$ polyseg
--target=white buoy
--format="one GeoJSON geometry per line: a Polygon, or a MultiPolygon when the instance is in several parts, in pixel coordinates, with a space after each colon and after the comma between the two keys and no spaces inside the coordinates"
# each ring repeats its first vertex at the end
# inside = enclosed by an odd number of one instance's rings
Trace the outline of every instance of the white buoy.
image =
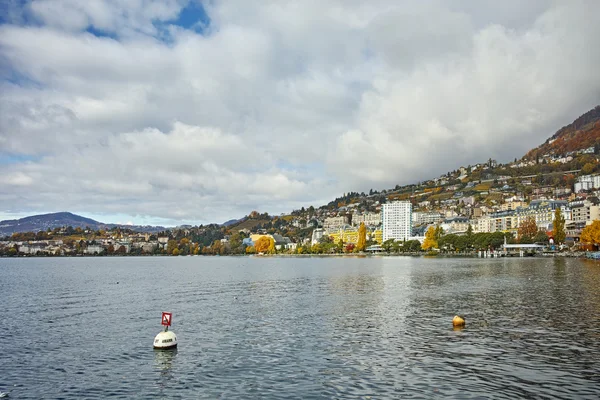
{"type": "Polygon", "coordinates": [[[165,326],[165,330],[156,335],[153,345],[154,349],[160,349],[162,350],[173,349],[177,347],[177,338],[176,334],[168,329],[171,324],[172,320],[172,313],[164,312],[162,314],[161,325],[165,326]]]}

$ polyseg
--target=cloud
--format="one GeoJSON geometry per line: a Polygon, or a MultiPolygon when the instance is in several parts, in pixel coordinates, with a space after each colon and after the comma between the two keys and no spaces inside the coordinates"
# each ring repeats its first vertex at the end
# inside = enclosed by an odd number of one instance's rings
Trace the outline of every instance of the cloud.
{"type": "Polygon", "coordinates": [[[115,0],[91,0],[87,1],[69,0],[34,0],[28,4],[29,10],[33,16],[46,26],[73,31],[84,30],[91,27],[101,31],[128,35],[137,32],[150,35],[158,33],[153,23],[155,21],[166,21],[174,19],[189,1],[183,0],[135,0],[131,1],[115,0]]]}
{"type": "Polygon", "coordinates": [[[174,22],[190,1],[99,1],[35,0],[21,6],[11,1],[9,17],[0,27],[0,154],[15,162],[1,164],[0,210],[15,212],[72,209],[145,221],[210,222],[239,217],[254,209],[278,213],[313,204],[319,205],[344,192],[416,182],[490,157],[505,161],[521,155],[550,136],[558,128],[599,103],[600,77],[596,71],[600,61],[600,9],[595,1],[575,1],[567,4],[545,1],[519,2],[485,5],[472,1],[452,2],[430,1],[408,4],[386,1],[277,2],[214,1],[200,3],[211,21],[201,34],[174,22]]]}

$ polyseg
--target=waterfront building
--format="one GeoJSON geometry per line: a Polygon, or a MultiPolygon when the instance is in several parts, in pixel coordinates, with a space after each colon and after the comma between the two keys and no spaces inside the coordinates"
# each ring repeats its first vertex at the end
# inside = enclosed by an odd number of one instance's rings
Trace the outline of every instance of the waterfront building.
{"type": "Polygon", "coordinates": [[[311,244],[313,245],[318,243],[320,239],[324,236],[325,233],[323,228],[317,228],[313,230],[311,240],[311,244]]]}
{"type": "Polygon", "coordinates": [[[600,220],[600,206],[588,200],[570,202],[571,214],[572,214],[570,220],[576,223],[583,223],[587,225],[591,224],[595,220],[600,220]]]}
{"type": "Polygon", "coordinates": [[[574,185],[574,193],[578,193],[585,190],[591,190],[596,188],[600,188],[600,175],[586,175],[578,178],[578,181],[574,185]]]}
{"type": "Polygon", "coordinates": [[[554,219],[554,215],[556,208],[560,208],[563,216],[565,220],[571,220],[572,216],[571,210],[568,206],[568,202],[561,200],[533,200],[529,205],[529,207],[523,208],[519,208],[515,211],[516,219],[516,229],[529,217],[534,217],[538,229],[547,231],[551,229],[552,223],[554,219]]]}
{"type": "Polygon", "coordinates": [[[352,226],[358,226],[362,223],[364,223],[366,227],[376,227],[381,225],[381,213],[369,212],[363,213],[355,213],[352,217],[352,226]]]}
{"type": "Polygon", "coordinates": [[[400,240],[405,240],[412,236],[412,204],[407,201],[396,201],[389,203],[383,204],[382,213],[383,237],[383,242],[389,239],[400,240]]]}
{"type": "Polygon", "coordinates": [[[435,224],[440,222],[445,218],[438,212],[412,212],[412,222],[413,226],[416,226],[426,224],[435,224]]]}
{"type": "Polygon", "coordinates": [[[473,219],[471,222],[473,228],[473,232],[476,233],[489,233],[490,231],[491,220],[490,216],[485,215],[487,216],[482,216],[478,218],[473,219]]]}
{"type": "Polygon", "coordinates": [[[346,225],[350,224],[351,213],[347,215],[344,215],[324,218],[323,227],[327,232],[333,232],[338,230],[342,228],[346,225]]]}
{"type": "Polygon", "coordinates": [[[348,243],[357,244],[358,242],[358,228],[352,228],[350,229],[340,229],[335,232],[329,232],[329,236],[336,245],[340,240],[342,240],[343,244],[350,244],[348,243]]]}
{"type": "MultiPolygon", "coordinates": [[[[358,244],[358,228],[354,228],[349,228],[341,229],[336,232],[329,232],[328,235],[336,245],[341,239],[344,245],[351,243],[352,244],[358,244]]],[[[367,240],[371,240],[375,241],[380,245],[383,241],[383,233],[381,229],[375,229],[371,230],[367,230],[366,236],[367,240]]]]}
{"type": "Polygon", "coordinates": [[[105,251],[105,248],[101,245],[91,245],[90,243],[84,251],[85,254],[91,254],[89,255],[99,254],[105,251]]]}

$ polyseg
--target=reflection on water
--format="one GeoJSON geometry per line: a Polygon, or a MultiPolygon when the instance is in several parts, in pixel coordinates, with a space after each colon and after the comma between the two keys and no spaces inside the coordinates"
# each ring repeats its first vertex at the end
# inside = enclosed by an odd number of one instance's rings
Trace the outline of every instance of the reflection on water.
{"type": "Polygon", "coordinates": [[[3,312],[13,320],[0,319],[0,328],[11,341],[11,349],[0,348],[0,390],[15,398],[282,398],[459,398],[600,398],[600,262],[565,259],[434,259],[394,257],[294,259],[221,257],[145,258],[0,259],[3,312]],[[160,310],[174,310],[174,328],[181,340],[177,350],[155,351],[149,343],[157,332],[160,310]],[[465,314],[466,327],[453,328],[452,317],[465,314]],[[111,328],[117,315],[121,330],[117,341],[111,328]],[[152,278],[167,267],[171,272],[162,282],[152,278]]]}
{"type": "Polygon", "coordinates": [[[164,394],[164,390],[172,384],[175,378],[173,371],[173,365],[175,361],[177,353],[177,349],[167,350],[160,350],[154,349],[154,365],[159,374],[157,379],[156,384],[159,389],[161,394],[164,394]]]}

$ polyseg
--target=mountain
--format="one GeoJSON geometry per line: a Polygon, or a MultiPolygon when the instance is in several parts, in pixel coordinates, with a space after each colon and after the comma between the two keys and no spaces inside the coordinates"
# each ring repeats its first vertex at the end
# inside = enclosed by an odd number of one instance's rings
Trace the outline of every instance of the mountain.
{"type": "Polygon", "coordinates": [[[243,218],[239,218],[241,219],[233,219],[226,221],[220,225],[223,226],[228,227],[228,226],[236,224],[241,222],[245,219],[243,218]]]}
{"type": "Polygon", "coordinates": [[[582,115],[570,124],[560,129],[544,143],[536,148],[531,150],[525,155],[524,159],[533,160],[546,154],[555,155],[566,155],[570,152],[574,152],[598,145],[600,142],[600,106],[596,106],[595,108],[582,115]]]}
{"type": "Polygon", "coordinates": [[[48,214],[36,215],[14,220],[8,220],[0,221],[0,236],[10,235],[17,232],[36,232],[68,226],[84,228],[88,227],[93,230],[106,229],[110,229],[116,227],[120,227],[140,232],[146,232],[153,233],[163,231],[167,228],[160,226],[146,226],[128,225],[108,224],[100,222],[68,212],[49,213],[48,214]]]}
{"type": "Polygon", "coordinates": [[[52,229],[64,226],[68,226],[85,228],[87,226],[96,230],[100,223],[94,220],[73,214],[69,212],[59,212],[50,214],[36,215],[14,220],[8,220],[0,221],[0,235],[9,235],[16,232],[32,232],[45,231],[49,228],[52,229]]]}

